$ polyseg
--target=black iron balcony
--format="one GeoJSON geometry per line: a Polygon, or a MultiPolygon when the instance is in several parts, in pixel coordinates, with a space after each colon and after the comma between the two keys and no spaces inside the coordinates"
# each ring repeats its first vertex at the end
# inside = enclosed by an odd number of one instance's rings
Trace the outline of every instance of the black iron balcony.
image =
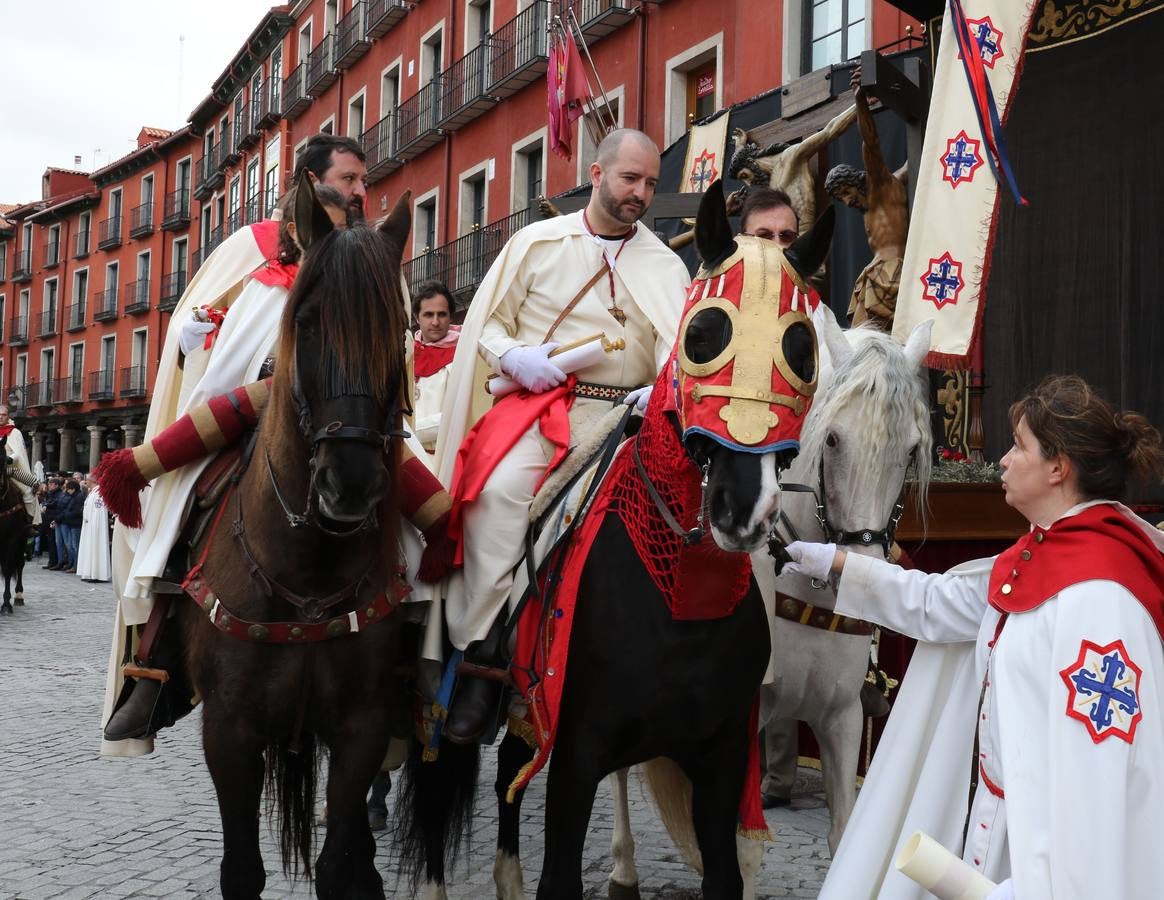
{"type": "Polygon", "coordinates": [[[91,233],[89,229],[85,229],[78,232],[75,237],[75,248],[74,259],[81,259],[87,257],[90,252],[90,237],[91,233]]]}
{"type": "Polygon", "coordinates": [[[237,122],[233,125],[228,123],[220,140],[221,149],[218,159],[218,165],[220,169],[224,170],[240,161],[242,149],[237,142],[238,134],[235,126],[237,122]]]}
{"type": "Polygon", "coordinates": [[[129,314],[137,314],[148,312],[150,308],[149,293],[150,279],[146,277],[130,283],[126,284],[126,303],[124,313],[129,314]]]}
{"type": "Polygon", "coordinates": [[[28,344],[28,316],[14,316],[11,320],[11,326],[8,338],[8,344],[11,346],[19,346],[28,344]]]}
{"type": "Polygon", "coordinates": [[[38,333],[38,337],[49,337],[57,334],[57,310],[55,306],[52,306],[42,311],[40,323],[40,329],[38,333]]]}
{"type": "Polygon", "coordinates": [[[15,283],[30,281],[32,276],[32,249],[29,247],[23,249],[16,254],[15,264],[12,275],[12,281],[15,283]]]}
{"type": "Polygon", "coordinates": [[[229,214],[225,224],[225,235],[229,236],[239,229],[244,224],[243,219],[243,210],[237,209],[229,214]]]}
{"type": "Polygon", "coordinates": [[[395,145],[397,113],[394,109],[361,136],[361,144],[366,155],[367,181],[372,183],[399,169],[404,162],[395,156],[395,145]]]}
{"type": "Polygon", "coordinates": [[[274,74],[271,78],[261,84],[257,92],[251,98],[251,115],[252,123],[256,131],[274,125],[280,119],[279,96],[279,90],[282,80],[279,75],[274,74]]]}
{"type": "Polygon", "coordinates": [[[119,396],[123,398],[142,398],[146,396],[146,367],[142,366],[122,367],[120,374],[120,385],[119,396]]]}
{"type": "Polygon", "coordinates": [[[571,9],[588,44],[592,43],[631,21],[635,16],[636,10],[628,5],[628,0],[555,0],[555,14],[560,16],[565,21],[571,9]]]}
{"type": "Polygon", "coordinates": [[[88,399],[98,401],[114,399],[114,378],[115,372],[111,369],[90,372],[88,378],[88,399]]]}
{"type": "Polygon", "coordinates": [[[49,380],[31,381],[25,384],[25,403],[28,409],[32,409],[50,407],[53,403],[53,381],[49,380]]]}
{"type": "Polygon", "coordinates": [[[415,292],[423,281],[433,279],[440,280],[448,286],[458,307],[466,307],[489,267],[512,235],[532,221],[533,210],[526,209],[474,230],[458,239],[421,255],[405,263],[403,267],[404,276],[411,291],[415,292]]]}
{"type": "Polygon", "coordinates": [[[329,87],[336,80],[337,74],[335,66],[334,39],[333,34],[329,33],[324,35],[318,45],[310,51],[307,60],[306,88],[309,93],[317,96],[329,87]]]}
{"type": "Polygon", "coordinates": [[[164,201],[163,218],[161,224],[162,230],[180,230],[189,226],[191,218],[190,205],[190,191],[186,189],[180,189],[167,194],[164,201]]]}
{"type": "Polygon", "coordinates": [[[308,67],[306,62],[301,62],[283,82],[281,111],[284,118],[292,120],[306,110],[311,105],[311,98],[307,89],[307,73],[308,67]]]}
{"type": "Polygon", "coordinates": [[[490,71],[492,79],[486,90],[489,94],[498,97],[509,97],[528,84],[541,79],[548,67],[547,19],[549,12],[549,0],[535,0],[532,5],[498,28],[490,37],[491,58],[490,71]]]}
{"type": "Polygon", "coordinates": [[[367,51],[371,44],[366,32],[367,4],[362,0],[355,0],[350,11],[337,23],[335,35],[335,65],[342,70],[348,68],[367,51]]]}
{"type": "Polygon", "coordinates": [[[98,241],[97,246],[99,250],[110,249],[121,245],[122,216],[113,216],[98,223],[98,241]]]}
{"type": "Polygon", "coordinates": [[[118,292],[115,285],[95,295],[95,305],[93,317],[95,321],[102,322],[114,320],[118,317],[118,292]]]}
{"type": "Polygon", "coordinates": [[[59,239],[48,242],[45,247],[44,253],[43,268],[47,269],[56,267],[60,262],[60,244],[59,239]]]}
{"type": "Polygon", "coordinates": [[[203,201],[207,200],[217,188],[221,187],[225,181],[225,175],[221,169],[222,146],[220,142],[212,146],[199,161],[195,167],[193,190],[194,198],[203,201]]]}
{"type": "Polygon", "coordinates": [[[254,145],[260,138],[259,130],[252,115],[252,108],[250,104],[246,104],[236,117],[234,125],[235,145],[238,149],[245,150],[254,145]]]}
{"type": "Polygon", "coordinates": [[[256,195],[247,200],[243,209],[243,224],[253,224],[262,221],[263,216],[262,199],[261,195],[256,195]]]}
{"type": "Polygon", "coordinates": [[[442,75],[437,75],[419,91],[401,104],[397,111],[396,154],[403,160],[413,158],[440,141],[442,134],[438,127],[442,94],[442,75]]]}
{"type": "Polygon", "coordinates": [[[53,385],[53,394],[54,402],[60,404],[70,404],[81,403],[84,399],[83,380],[80,374],[55,379],[53,385]]]}
{"type": "Polygon", "coordinates": [[[86,316],[86,301],[82,299],[66,307],[66,330],[72,332],[84,329],[86,326],[85,320],[86,316]]]}
{"type": "Polygon", "coordinates": [[[489,45],[484,43],[475,47],[441,74],[442,93],[440,107],[442,116],[438,124],[442,130],[452,132],[474,119],[495,105],[495,101],[487,95],[485,88],[490,78],[488,70],[490,59],[489,45]]]}
{"type": "Polygon", "coordinates": [[[151,201],[142,204],[131,210],[129,235],[131,239],[149,235],[153,233],[153,203],[151,201]]]}
{"type": "Polygon", "coordinates": [[[410,8],[410,4],[405,0],[366,0],[367,13],[366,26],[367,37],[372,39],[381,37],[402,20],[410,8]]]}
{"type": "Polygon", "coordinates": [[[161,283],[158,309],[162,311],[171,311],[176,307],[177,303],[185,289],[187,281],[187,273],[182,269],[164,276],[161,283]]]}

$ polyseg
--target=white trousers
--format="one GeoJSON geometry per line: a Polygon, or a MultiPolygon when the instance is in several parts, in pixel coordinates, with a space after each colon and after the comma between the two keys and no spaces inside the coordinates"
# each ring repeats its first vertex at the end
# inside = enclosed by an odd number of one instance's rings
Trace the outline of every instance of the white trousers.
{"type": "MultiPolygon", "coordinates": [[[[523,554],[529,522],[529,511],[536,489],[556,448],[541,435],[537,423],[518,441],[489,477],[476,501],[467,507],[464,516],[464,569],[450,583],[445,608],[450,638],[455,647],[464,650],[469,643],[484,638],[509,599],[513,583],[513,571],[523,554]]],[[[571,445],[575,445],[591,426],[612,407],[610,402],[578,398],[570,410],[571,445]]]]}

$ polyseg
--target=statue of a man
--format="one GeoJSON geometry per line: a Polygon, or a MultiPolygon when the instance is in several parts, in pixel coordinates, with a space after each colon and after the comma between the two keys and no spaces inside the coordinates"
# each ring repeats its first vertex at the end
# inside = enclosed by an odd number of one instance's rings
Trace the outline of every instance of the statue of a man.
{"type": "Polygon", "coordinates": [[[777,143],[762,149],[755,142],[749,141],[747,132],[739,128],[733,129],[732,136],[735,148],[728,170],[730,176],[746,183],[780,189],[788,194],[798,218],[800,234],[807,232],[815,222],[815,186],[809,164],[813,156],[845,131],[852,123],[856,115],[856,107],[849,107],[829,121],[824,128],[796,143],[777,143]]]}
{"type": "Polygon", "coordinates": [[[860,84],[860,68],[852,76],[858,125],[862,138],[865,173],[844,165],[835,166],[826,177],[825,190],[835,199],[850,207],[864,211],[864,224],[873,259],[857,277],[848,311],[854,326],[869,319],[886,331],[891,331],[908,229],[908,203],[906,186],[903,180],[890,171],[883,158],[873,117],[860,84]]]}

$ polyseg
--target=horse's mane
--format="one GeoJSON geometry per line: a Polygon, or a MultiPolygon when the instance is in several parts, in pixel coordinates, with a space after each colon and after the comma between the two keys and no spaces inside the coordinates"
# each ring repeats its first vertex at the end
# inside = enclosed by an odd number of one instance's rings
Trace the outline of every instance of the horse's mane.
{"type": "Polygon", "coordinates": [[[850,331],[853,337],[853,357],[843,369],[833,368],[829,382],[815,399],[802,430],[798,462],[812,472],[816,472],[830,424],[846,409],[858,418],[858,427],[868,448],[865,458],[905,457],[911,424],[916,426],[921,436],[915,460],[917,489],[915,497],[919,509],[925,509],[925,498],[932,467],[932,439],[925,385],[921,374],[907,362],[903,349],[891,336],[872,326],[862,326],[850,331]]]}
{"type": "Polygon", "coordinates": [[[320,384],[329,395],[360,392],[385,403],[401,388],[404,369],[404,334],[407,327],[398,271],[392,264],[384,237],[372,228],[362,226],[333,231],[312,245],[305,256],[284,310],[277,364],[287,378],[294,355],[295,329],[293,319],[308,300],[320,300],[320,343],[327,348],[320,384]]]}

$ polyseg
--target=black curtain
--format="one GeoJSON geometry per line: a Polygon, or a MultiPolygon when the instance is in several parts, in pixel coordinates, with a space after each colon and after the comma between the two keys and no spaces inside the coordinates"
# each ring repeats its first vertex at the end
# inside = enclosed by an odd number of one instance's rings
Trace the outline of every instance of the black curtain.
{"type": "MultiPolygon", "coordinates": [[[[1029,54],[1005,129],[1018,184],[1031,206],[1019,209],[1007,194],[1001,200],[986,297],[983,327],[985,383],[983,418],[988,458],[998,460],[1011,443],[1006,408],[1027,388],[1048,373],[1078,373],[1119,407],[1141,411],[1159,427],[1164,426],[1164,341],[1162,238],[1164,234],[1164,119],[1160,115],[1164,68],[1155,63],[1164,41],[1164,12],[1153,12],[1091,36],[1029,54]]],[[[1158,486],[1137,499],[1164,500],[1158,486]]]]}

